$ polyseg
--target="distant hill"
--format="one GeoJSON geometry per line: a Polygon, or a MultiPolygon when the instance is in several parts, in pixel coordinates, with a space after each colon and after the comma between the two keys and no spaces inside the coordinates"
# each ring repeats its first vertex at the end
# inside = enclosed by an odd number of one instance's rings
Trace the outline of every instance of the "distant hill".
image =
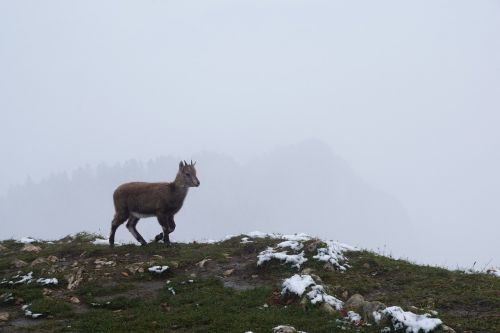
{"type": "MultiPolygon", "coordinates": [[[[316,235],[342,240],[371,248],[381,248],[385,245],[393,251],[402,253],[412,239],[405,236],[414,232],[404,209],[396,199],[367,184],[351,170],[348,164],[333,152],[330,147],[320,141],[310,140],[291,146],[281,148],[242,165],[227,156],[208,152],[196,156],[201,187],[190,190],[183,209],[176,217],[177,229],[172,236],[174,240],[187,240],[199,238],[219,238],[228,234],[236,234],[244,230],[264,229],[285,232],[300,230],[316,235]]],[[[46,238],[56,238],[80,229],[108,233],[113,213],[112,193],[119,184],[130,181],[172,181],[180,159],[172,157],[160,157],[146,162],[132,160],[111,166],[83,167],[71,173],[53,175],[39,183],[29,182],[14,188],[4,197],[0,199],[0,219],[5,227],[0,230],[0,237],[23,236],[27,235],[46,238]]],[[[137,227],[146,238],[151,238],[158,233],[160,227],[154,219],[143,219],[137,227]]],[[[117,238],[128,240],[132,238],[124,227],[118,229],[117,238]]]]}

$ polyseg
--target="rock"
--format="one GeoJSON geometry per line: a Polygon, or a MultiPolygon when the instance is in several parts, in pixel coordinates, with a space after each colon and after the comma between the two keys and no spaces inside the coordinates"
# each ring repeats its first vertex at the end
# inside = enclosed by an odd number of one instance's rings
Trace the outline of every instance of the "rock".
{"type": "Polygon", "coordinates": [[[41,251],[41,247],[31,244],[25,244],[21,250],[21,251],[26,252],[33,252],[37,253],[41,251]]]}
{"type": "Polygon", "coordinates": [[[111,260],[107,261],[106,258],[99,258],[94,261],[94,264],[98,266],[116,266],[116,262],[111,260]]]}
{"type": "Polygon", "coordinates": [[[317,249],[322,242],[321,240],[317,239],[316,239],[307,245],[306,249],[310,252],[316,252],[317,249]]]}
{"type": "Polygon", "coordinates": [[[252,279],[255,279],[259,277],[257,274],[253,274],[252,276],[251,274],[252,279]]]}
{"type": "Polygon", "coordinates": [[[370,269],[370,264],[369,263],[365,263],[364,262],[363,267],[368,269],[369,267],[370,269]]]}
{"type": "Polygon", "coordinates": [[[47,260],[53,263],[58,262],[59,260],[59,258],[53,255],[51,255],[47,257],[47,260]]]}
{"type": "Polygon", "coordinates": [[[211,261],[211,259],[207,258],[208,259],[204,259],[197,263],[196,262],[196,266],[200,267],[198,268],[203,268],[208,261],[211,261]]]}
{"type": "Polygon", "coordinates": [[[310,274],[312,278],[313,278],[316,283],[321,284],[323,283],[321,278],[318,275],[314,274],[310,274]]]}
{"type": "Polygon", "coordinates": [[[44,296],[50,296],[52,294],[52,290],[51,290],[47,288],[43,288],[42,292],[44,296]]]}
{"type": "Polygon", "coordinates": [[[47,263],[47,260],[45,258],[39,257],[41,258],[38,258],[32,261],[30,265],[30,266],[34,267],[32,266],[36,266],[38,265],[47,263]]]}
{"type": "Polygon", "coordinates": [[[153,258],[157,260],[161,260],[165,258],[164,257],[160,255],[152,255],[152,259],[153,258]]]}
{"type": "Polygon", "coordinates": [[[142,273],[144,272],[144,268],[143,267],[144,263],[142,262],[138,262],[125,266],[125,267],[130,273],[135,274],[138,272],[142,273]]]}
{"type": "Polygon", "coordinates": [[[335,271],[335,267],[329,262],[328,262],[323,265],[323,269],[327,271],[335,271]]]}
{"type": "Polygon", "coordinates": [[[77,296],[72,296],[69,300],[71,303],[76,304],[80,304],[80,302],[79,298],[75,297],[77,296]]]}
{"type": "Polygon", "coordinates": [[[179,267],[179,263],[176,261],[170,261],[169,263],[170,267],[174,268],[178,268],[179,267]]]}
{"type": "Polygon", "coordinates": [[[373,321],[378,323],[379,321],[383,319],[381,313],[379,317],[377,314],[378,312],[384,310],[386,307],[386,305],[378,301],[374,301],[372,302],[365,302],[363,306],[363,313],[365,321],[373,321]],[[374,312],[376,313],[374,316],[374,312]]]}
{"type": "Polygon", "coordinates": [[[128,277],[130,275],[126,272],[124,271],[120,273],[122,274],[121,275],[125,277],[128,277]]]}
{"type": "Polygon", "coordinates": [[[236,269],[229,269],[225,271],[224,270],[223,274],[226,278],[227,277],[231,275],[234,271],[236,269]]]}
{"type": "Polygon", "coordinates": [[[8,321],[10,318],[10,314],[7,312],[0,312],[0,321],[8,321]]]}
{"type": "Polygon", "coordinates": [[[347,290],[346,290],[344,291],[343,291],[341,295],[342,299],[346,300],[347,299],[348,299],[349,294],[347,290]]]}
{"type": "Polygon", "coordinates": [[[335,314],[336,312],[336,310],[329,304],[325,302],[324,302],[321,307],[321,308],[325,313],[330,314],[335,314]]]}
{"type": "Polygon", "coordinates": [[[441,329],[445,332],[456,333],[456,331],[452,328],[443,324],[441,327],[441,329]]]}
{"type": "Polygon", "coordinates": [[[346,309],[350,309],[352,310],[364,305],[365,301],[363,296],[359,294],[354,294],[345,302],[344,307],[346,309]]]}
{"type": "Polygon", "coordinates": [[[0,251],[4,251],[8,250],[8,248],[0,244],[0,251]]]}
{"type": "Polygon", "coordinates": [[[302,275],[310,275],[313,271],[313,269],[308,267],[308,268],[303,269],[301,272],[302,275]]]}
{"type": "Polygon", "coordinates": [[[20,268],[24,267],[28,265],[25,261],[15,258],[12,262],[12,266],[13,264],[16,268],[20,268]]]}
{"type": "Polygon", "coordinates": [[[84,271],[83,267],[80,267],[76,272],[65,277],[68,281],[68,284],[67,289],[70,290],[75,290],[80,284],[83,280],[83,271],[84,271]]]}
{"type": "Polygon", "coordinates": [[[281,326],[274,327],[273,330],[274,333],[295,333],[297,332],[295,328],[291,326],[283,325],[279,325],[281,326]]]}

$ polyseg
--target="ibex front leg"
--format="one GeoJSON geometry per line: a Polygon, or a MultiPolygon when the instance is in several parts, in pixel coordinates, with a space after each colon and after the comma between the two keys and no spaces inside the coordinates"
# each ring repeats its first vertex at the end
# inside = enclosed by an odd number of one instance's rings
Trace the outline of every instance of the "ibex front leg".
{"type": "Polygon", "coordinates": [[[132,234],[136,239],[136,240],[140,242],[143,246],[147,244],[147,243],[144,239],[138,232],[136,228],[136,226],[139,220],[139,218],[131,216],[130,216],[128,221],[126,225],[127,228],[132,234]]]}
{"type": "Polygon", "coordinates": [[[170,245],[171,243],[170,244],[169,234],[175,230],[175,226],[176,226],[172,215],[158,215],[158,221],[161,226],[163,230],[163,232],[159,234],[155,237],[155,241],[163,240],[164,244],[170,245]]]}

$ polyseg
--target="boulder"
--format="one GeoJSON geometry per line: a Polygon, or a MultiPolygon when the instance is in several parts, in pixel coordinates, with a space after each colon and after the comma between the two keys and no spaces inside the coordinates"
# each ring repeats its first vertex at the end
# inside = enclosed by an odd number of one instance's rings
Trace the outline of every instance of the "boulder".
{"type": "Polygon", "coordinates": [[[16,268],[20,268],[24,267],[28,265],[25,261],[15,258],[14,259],[12,262],[12,265],[16,267],[16,268]]]}
{"type": "Polygon", "coordinates": [[[352,310],[364,305],[365,301],[363,296],[359,294],[354,294],[345,302],[344,307],[346,309],[352,310]]]}
{"type": "Polygon", "coordinates": [[[26,252],[32,252],[37,253],[41,251],[41,247],[31,244],[27,243],[29,244],[25,244],[21,250],[21,251],[26,252]]]}

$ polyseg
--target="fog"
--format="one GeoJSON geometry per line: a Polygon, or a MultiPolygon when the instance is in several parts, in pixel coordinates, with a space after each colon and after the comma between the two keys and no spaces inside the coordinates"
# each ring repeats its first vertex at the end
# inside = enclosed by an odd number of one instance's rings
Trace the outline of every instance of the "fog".
{"type": "MultiPolygon", "coordinates": [[[[119,183],[131,180],[168,181],[174,178],[179,159],[196,159],[201,186],[191,190],[179,215],[173,241],[211,238],[258,229],[262,231],[305,232],[388,253],[419,262],[449,266],[500,265],[500,154],[500,3],[496,1],[449,1],[140,1],[0,1],[0,157],[0,238],[31,236],[49,238],[83,230],[107,233],[113,212],[111,193],[119,183]]],[[[160,231],[154,218],[139,221],[138,230],[149,237],[160,231]]],[[[117,238],[132,239],[125,228],[120,229],[117,238]]]]}

